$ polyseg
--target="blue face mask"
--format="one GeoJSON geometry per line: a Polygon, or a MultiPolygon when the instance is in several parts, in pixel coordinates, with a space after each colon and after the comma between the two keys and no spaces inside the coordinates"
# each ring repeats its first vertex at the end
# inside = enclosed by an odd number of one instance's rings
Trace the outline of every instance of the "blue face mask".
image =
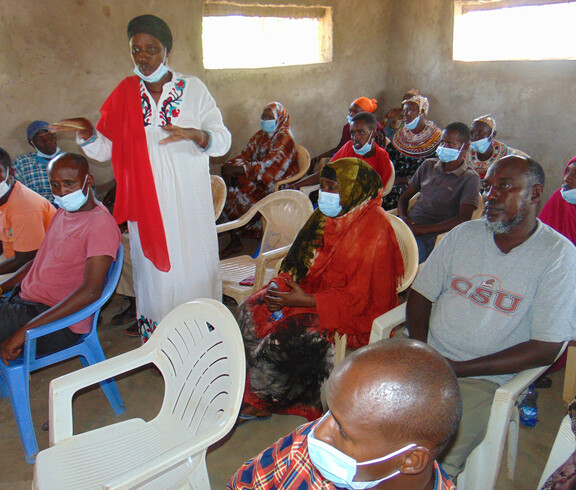
{"type": "Polygon", "coordinates": [[[347,117],[347,121],[349,125],[351,125],[353,117],[353,116],[348,115],[347,117]]]}
{"type": "Polygon", "coordinates": [[[320,189],[318,200],[318,206],[320,210],[325,216],[332,217],[336,217],[342,211],[342,207],[340,204],[340,195],[337,193],[325,192],[320,189]]]}
{"type": "Polygon", "coordinates": [[[410,130],[414,130],[417,126],[420,121],[421,115],[418,115],[414,120],[409,123],[406,123],[404,124],[406,128],[410,130]]]}
{"type": "Polygon", "coordinates": [[[436,150],[436,154],[441,161],[445,163],[449,163],[457,160],[460,154],[462,147],[458,149],[448,148],[440,144],[436,150]]]}
{"type": "Polygon", "coordinates": [[[359,149],[358,149],[353,145],[354,152],[359,155],[362,156],[369,152],[372,148],[373,145],[371,140],[372,138],[372,133],[371,133],[366,143],[359,149]]]}
{"type": "Polygon", "coordinates": [[[486,137],[476,141],[471,141],[470,144],[471,148],[477,152],[478,153],[483,154],[487,151],[490,146],[491,142],[490,137],[486,137]]]}
{"type": "Polygon", "coordinates": [[[88,198],[88,193],[84,195],[83,190],[87,180],[88,175],[86,175],[82,188],[67,195],[61,196],[54,195],[54,201],[57,206],[69,212],[74,212],[81,208],[86,202],[88,198]]]}
{"type": "Polygon", "coordinates": [[[576,204],[576,188],[574,189],[569,189],[567,190],[561,189],[561,194],[564,200],[569,203],[572,204],[576,204]]]}
{"type": "Polygon", "coordinates": [[[136,64],[134,70],[133,69],[134,74],[138,76],[142,81],[150,83],[155,83],[160,81],[168,71],[168,67],[165,63],[167,55],[167,50],[165,49],[164,53],[164,57],[163,61],[153,73],[147,76],[141,72],[136,64]]]}
{"type": "Polygon", "coordinates": [[[274,132],[276,128],[276,119],[268,120],[261,119],[260,124],[262,130],[267,133],[270,134],[274,132]]]}
{"type": "Polygon", "coordinates": [[[356,474],[358,466],[362,466],[369,465],[385,461],[401,454],[416,446],[416,444],[410,444],[397,451],[380,458],[360,463],[353,458],[343,453],[334,447],[320,440],[315,437],[315,429],[331,412],[327,412],[321,420],[308,435],[308,451],[311,461],[321,474],[325,478],[340,488],[351,490],[362,490],[372,488],[400,474],[399,470],[381,479],[374,481],[353,481],[356,474]]]}

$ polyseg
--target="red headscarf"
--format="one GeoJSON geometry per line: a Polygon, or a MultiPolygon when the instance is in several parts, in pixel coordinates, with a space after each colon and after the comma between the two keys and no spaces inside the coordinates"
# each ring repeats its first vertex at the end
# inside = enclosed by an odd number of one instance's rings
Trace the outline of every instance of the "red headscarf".
{"type": "MultiPolygon", "coordinates": [[[[576,245],[576,205],[569,203],[563,198],[559,188],[553,194],[547,202],[539,215],[539,219],[546,224],[547,224],[570,240],[576,245]]],[[[569,165],[576,161],[576,157],[573,157],[566,166],[565,174],[569,165]]]]}

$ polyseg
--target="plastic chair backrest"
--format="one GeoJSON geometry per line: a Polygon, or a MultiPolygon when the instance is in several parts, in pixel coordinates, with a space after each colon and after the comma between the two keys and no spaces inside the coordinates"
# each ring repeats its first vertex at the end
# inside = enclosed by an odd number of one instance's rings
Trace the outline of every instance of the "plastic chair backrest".
{"type": "Polygon", "coordinates": [[[415,278],[418,270],[418,250],[416,240],[412,232],[406,223],[396,216],[392,215],[389,215],[390,221],[395,233],[403,259],[405,272],[399,285],[396,291],[399,293],[407,289],[411,284],[415,278]]]}
{"type": "Polygon", "coordinates": [[[541,489],[550,477],[576,450],[576,438],[572,428],[572,424],[570,416],[566,415],[563,419],[560,426],[548,459],[537,488],[541,489]]]}
{"type": "Polygon", "coordinates": [[[211,185],[212,195],[214,207],[215,217],[215,221],[219,218],[221,214],[225,204],[227,193],[227,188],[224,180],[220,176],[216,175],[211,175],[211,185]]]}
{"type": "Polygon", "coordinates": [[[263,235],[259,255],[266,252],[291,244],[298,233],[311,214],[312,210],[312,206],[309,200],[303,193],[293,190],[282,190],[269,195],[257,203],[251,210],[255,210],[261,214],[263,219],[263,235]]]}
{"type": "Polygon", "coordinates": [[[82,370],[65,375],[53,381],[50,386],[51,447],[39,453],[34,476],[34,488],[192,488],[209,490],[210,486],[205,457],[207,448],[224,437],[234,426],[242,400],[245,382],[245,360],[241,332],[231,312],[220,302],[210,299],[199,299],[179,306],[164,317],[149,340],[141,347],[82,370]],[[160,370],[164,380],[164,399],[158,415],[150,422],[135,418],[73,436],[72,400],[77,392],[106,378],[134,371],[151,363],[160,370]],[[125,458],[126,454],[136,454],[140,449],[143,453],[137,458],[125,458]]]}
{"type": "Polygon", "coordinates": [[[296,145],[296,148],[298,156],[298,172],[292,176],[277,182],[275,185],[274,190],[277,191],[281,185],[297,181],[305,175],[308,171],[311,162],[311,158],[309,152],[303,147],[299,145],[296,145]]]}
{"type": "MultiPolygon", "coordinates": [[[[156,419],[170,419],[172,423],[177,423],[179,438],[199,438],[203,433],[215,434],[215,427],[231,429],[240,406],[245,380],[245,365],[244,350],[241,335],[235,320],[226,307],[218,302],[206,299],[180,305],[164,318],[148,342],[157,352],[156,364],[162,373],[165,381],[165,393],[163,405],[156,419]]],[[[211,444],[221,437],[217,436],[207,444],[211,444]]]]}

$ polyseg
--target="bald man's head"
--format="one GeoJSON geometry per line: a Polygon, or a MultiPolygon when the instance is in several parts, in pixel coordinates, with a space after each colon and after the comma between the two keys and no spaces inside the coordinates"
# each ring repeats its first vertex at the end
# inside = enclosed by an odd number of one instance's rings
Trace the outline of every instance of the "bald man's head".
{"type": "Polygon", "coordinates": [[[89,164],[87,160],[83,155],[72,153],[62,153],[50,161],[48,167],[48,172],[51,172],[55,170],[55,168],[65,167],[76,168],[81,175],[85,175],[89,173],[89,164]]]}
{"type": "Polygon", "coordinates": [[[359,424],[365,424],[381,437],[398,440],[399,444],[414,443],[426,446],[435,455],[443,449],[457,429],[462,414],[462,405],[460,392],[455,374],[445,359],[436,351],[426,344],[414,340],[388,339],[360,349],[337,365],[331,375],[327,387],[328,403],[341,403],[344,397],[348,410],[354,412],[359,424]]]}

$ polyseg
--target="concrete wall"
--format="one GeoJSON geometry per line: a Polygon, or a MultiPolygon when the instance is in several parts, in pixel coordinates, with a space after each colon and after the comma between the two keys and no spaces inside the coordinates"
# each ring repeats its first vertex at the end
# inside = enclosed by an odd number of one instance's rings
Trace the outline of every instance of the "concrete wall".
{"type": "MultiPolygon", "coordinates": [[[[531,155],[543,165],[547,175],[546,198],[559,186],[564,168],[570,157],[576,154],[574,139],[576,123],[573,112],[573,102],[576,97],[576,61],[530,61],[465,63],[452,61],[453,0],[431,0],[419,1],[391,0],[394,14],[389,33],[389,52],[385,94],[388,99],[398,100],[405,90],[414,86],[430,99],[430,118],[440,126],[459,120],[470,124],[475,117],[491,112],[496,117],[498,128],[498,139],[531,155]]],[[[490,27],[486,26],[485,36],[490,36],[490,27]]]]}
{"type": "MultiPolygon", "coordinates": [[[[9,151],[13,157],[31,150],[26,141],[25,130],[31,120],[41,119],[53,122],[65,117],[84,116],[96,123],[101,104],[121,79],[131,74],[132,67],[125,30],[127,23],[134,16],[149,12],[162,17],[171,27],[175,40],[169,63],[176,71],[195,74],[206,83],[222,111],[225,122],[233,136],[231,155],[239,151],[258,128],[262,107],[269,101],[280,100],[288,110],[296,141],[316,154],[334,146],[338,142],[350,102],[360,95],[381,98],[388,65],[384,61],[388,37],[386,27],[390,14],[388,0],[363,0],[360,13],[356,3],[345,0],[325,0],[319,3],[333,7],[334,31],[334,63],[325,64],[252,70],[204,70],[202,63],[201,28],[202,24],[202,0],[141,1],[131,0],[60,0],[56,2],[40,2],[36,0],[5,0],[0,3],[0,105],[0,145],[9,151]]],[[[101,184],[111,178],[109,165],[95,164],[92,168],[101,184]]],[[[77,148],[71,137],[63,136],[60,140],[62,149],[73,150],[77,148]]],[[[249,3],[283,3],[277,0],[255,1],[249,3]]],[[[282,2],[314,5],[320,2],[282,2]]]]}

